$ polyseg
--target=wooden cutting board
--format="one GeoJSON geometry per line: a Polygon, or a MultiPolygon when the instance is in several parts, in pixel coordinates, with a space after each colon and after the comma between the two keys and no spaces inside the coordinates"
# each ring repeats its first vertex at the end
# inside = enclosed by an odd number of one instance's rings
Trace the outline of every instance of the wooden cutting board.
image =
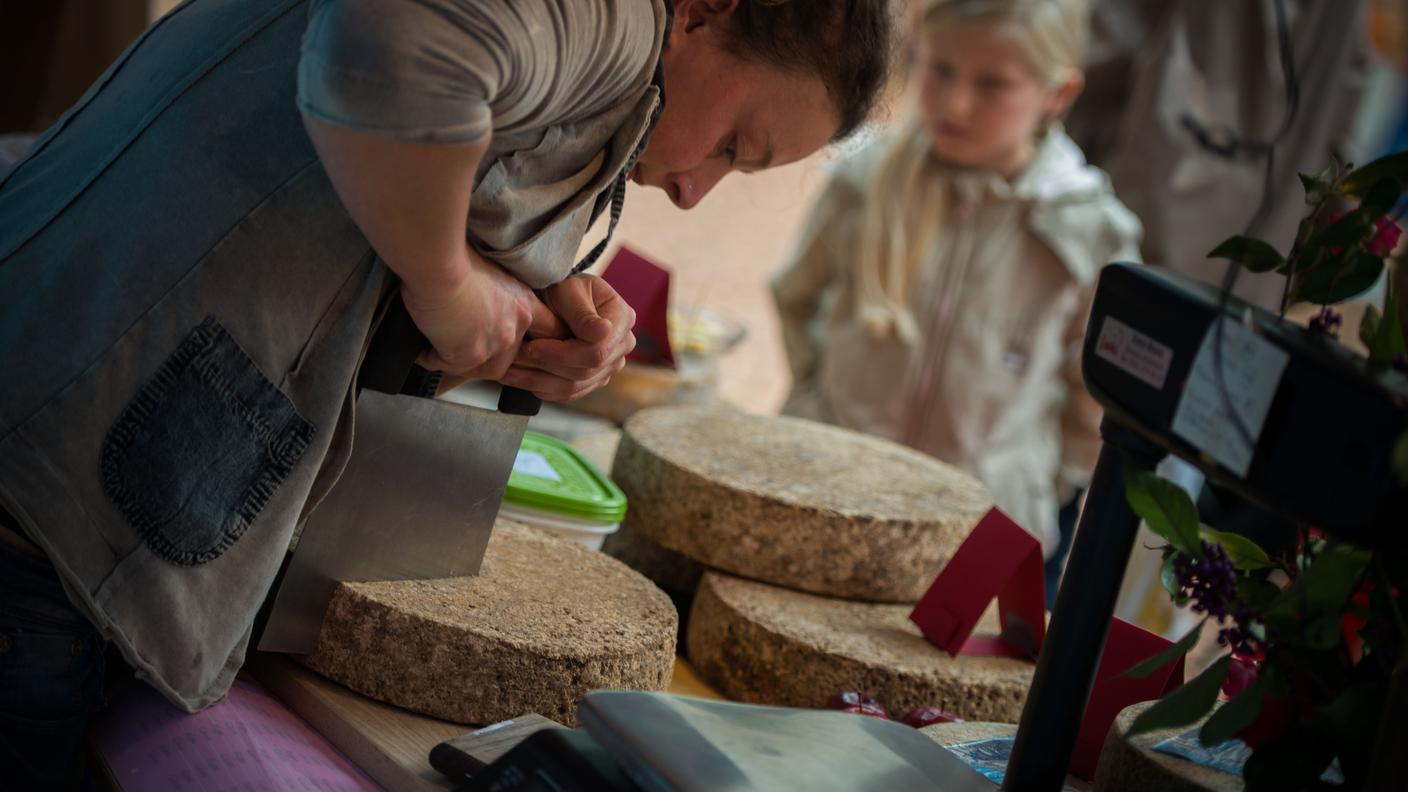
{"type": "MultiPolygon", "coordinates": [[[[251,652],[244,669],[379,783],[390,790],[452,790],[456,785],[433,769],[428,762],[429,751],[438,743],[473,730],[465,726],[426,717],[364,697],[297,664],[282,655],[251,652]]],[[[671,683],[667,690],[671,693],[717,699],[722,697],[701,681],[686,662],[677,658],[671,683]]]]}

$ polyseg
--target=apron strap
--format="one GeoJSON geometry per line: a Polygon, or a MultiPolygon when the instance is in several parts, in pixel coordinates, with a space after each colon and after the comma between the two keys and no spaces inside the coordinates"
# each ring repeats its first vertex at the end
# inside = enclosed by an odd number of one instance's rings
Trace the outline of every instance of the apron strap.
{"type": "Polygon", "coordinates": [[[663,70],[663,54],[668,42],[673,20],[673,5],[668,0],[665,4],[666,14],[661,54],[655,66],[652,82],[659,94],[659,100],[653,109],[645,133],[613,182],[610,190],[599,198],[592,220],[597,220],[603,205],[601,199],[609,195],[610,217],[606,235],[572,268],[572,274],[579,274],[594,264],[605,250],[612,238],[624,206],[627,176],[647,146],[650,136],[656,126],[665,105],[666,97],[663,70]]]}

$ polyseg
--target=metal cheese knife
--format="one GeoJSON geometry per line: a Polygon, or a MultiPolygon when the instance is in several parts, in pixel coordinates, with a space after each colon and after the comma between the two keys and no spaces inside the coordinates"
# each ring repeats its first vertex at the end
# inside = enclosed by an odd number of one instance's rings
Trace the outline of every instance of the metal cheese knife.
{"type": "Polygon", "coordinates": [[[477,575],[529,417],[537,413],[542,403],[530,393],[505,386],[496,411],[401,393],[413,376],[415,356],[429,346],[397,296],[392,301],[359,370],[353,450],[341,477],[307,519],[299,542],[287,563],[259,643],[260,650],[305,654],[314,650],[327,606],[338,582],[425,579],[477,575]]]}

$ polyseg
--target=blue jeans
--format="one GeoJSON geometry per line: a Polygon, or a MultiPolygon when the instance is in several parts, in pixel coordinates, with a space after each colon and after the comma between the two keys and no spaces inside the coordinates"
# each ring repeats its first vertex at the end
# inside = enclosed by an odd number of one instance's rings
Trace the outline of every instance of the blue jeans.
{"type": "Polygon", "coordinates": [[[0,543],[0,788],[19,790],[77,789],[82,780],[84,736],[91,715],[102,705],[105,645],[98,632],[70,603],[50,563],[0,543]]]}
{"type": "Polygon", "coordinates": [[[1053,609],[1063,571],[1064,561],[1070,550],[1080,511],[1081,500],[1084,490],[1077,490],[1071,498],[1061,507],[1058,515],[1059,537],[1058,547],[1052,557],[1046,560],[1044,565],[1046,598],[1046,607],[1048,611],[1053,609]]]}

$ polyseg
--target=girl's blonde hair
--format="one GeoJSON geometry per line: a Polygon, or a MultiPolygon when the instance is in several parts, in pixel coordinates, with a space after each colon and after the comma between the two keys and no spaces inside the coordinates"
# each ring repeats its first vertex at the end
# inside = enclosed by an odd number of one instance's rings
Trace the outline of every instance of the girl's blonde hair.
{"type": "MultiPolygon", "coordinates": [[[[857,310],[860,318],[877,337],[893,333],[908,344],[917,342],[920,333],[909,306],[909,295],[919,265],[941,227],[947,198],[933,178],[925,178],[932,152],[928,131],[914,112],[900,126],[867,185],[857,237],[857,310]]],[[[1089,23],[1088,0],[927,0],[922,18],[922,32],[927,35],[955,25],[976,25],[1003,31],[1017,41],[1030,68],[1054,89],[1084,62],[1089,23]]]]}

